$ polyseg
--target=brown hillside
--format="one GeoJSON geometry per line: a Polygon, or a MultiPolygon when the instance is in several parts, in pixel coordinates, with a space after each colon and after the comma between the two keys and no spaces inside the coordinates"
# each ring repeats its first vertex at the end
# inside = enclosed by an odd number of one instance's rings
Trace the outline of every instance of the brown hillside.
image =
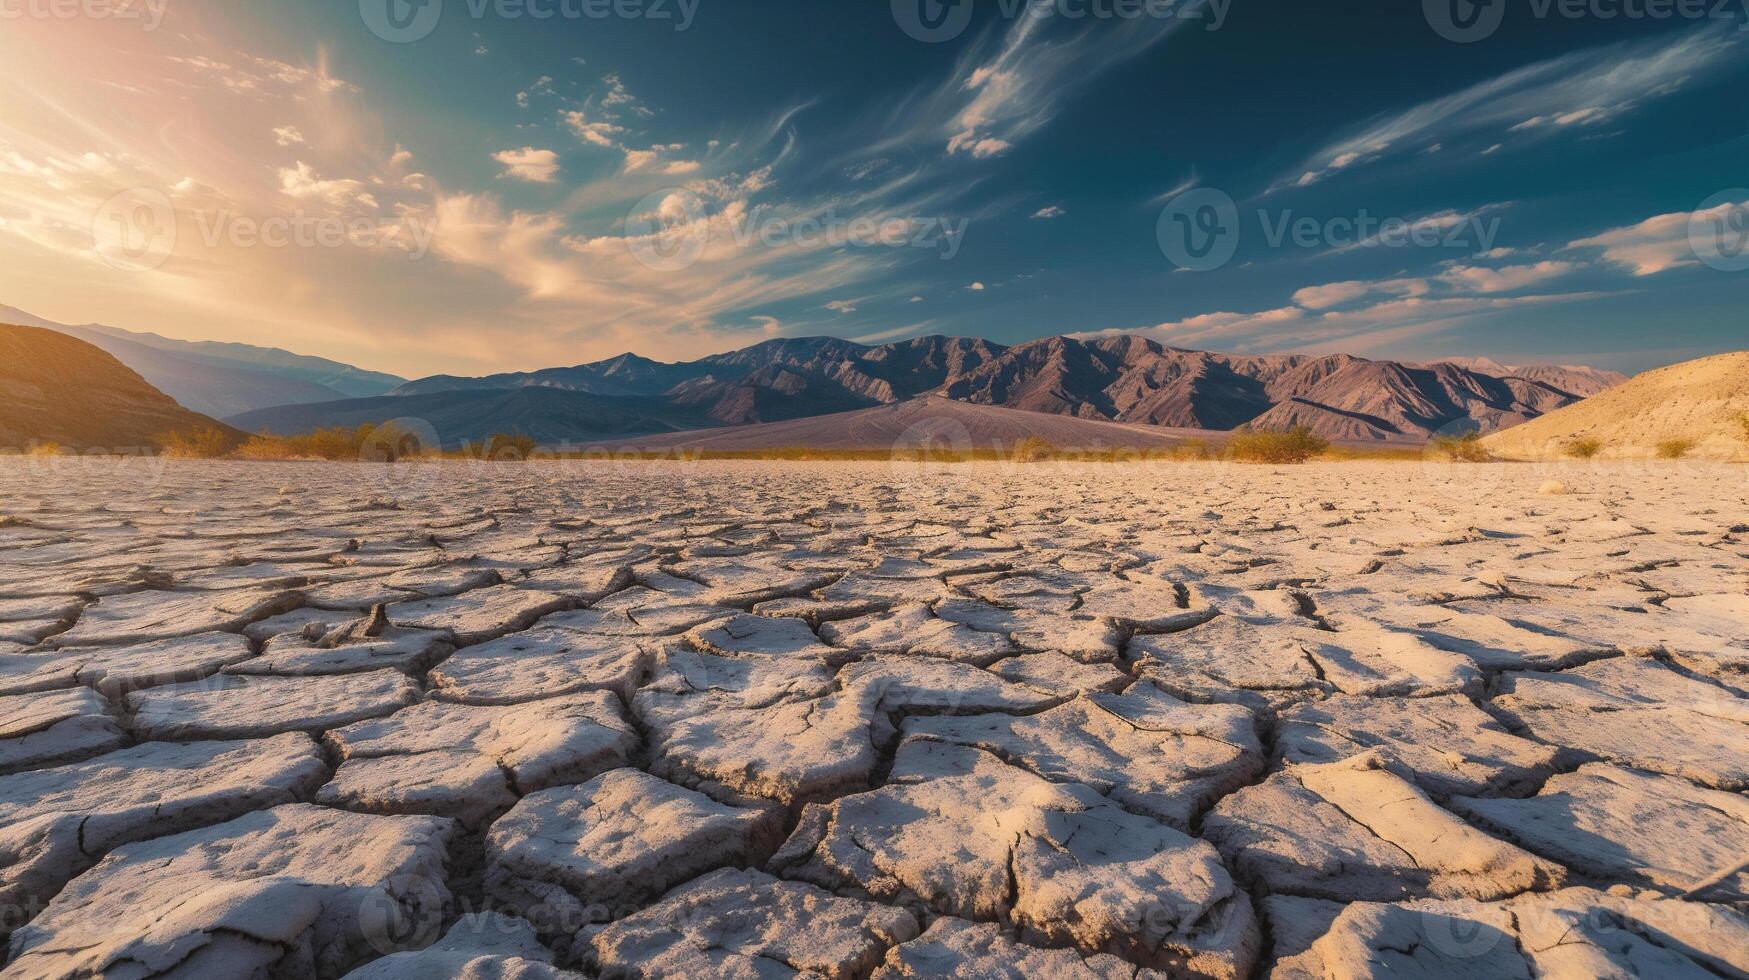
{"type": "Polygon", "coordinates": [[[0,324],[0,451],[28,451],[35,445],[53,443],[69,449],[134,451],[155,446],[160,434],[211,425],[240,440],[244,434],[182,407],[111,355],[86,342],[48,329],[0,324]]]}

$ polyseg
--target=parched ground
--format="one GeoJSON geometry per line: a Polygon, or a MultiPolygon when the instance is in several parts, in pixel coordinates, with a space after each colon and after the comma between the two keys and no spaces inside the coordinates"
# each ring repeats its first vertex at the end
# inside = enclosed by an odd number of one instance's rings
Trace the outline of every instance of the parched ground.
{"type": "Polygon", "coordinates": [[[1749,478],[1743,467],[1324,465],[1282,469],[1200,464],[1056,466],[747,463],[335,466],[0,459],[0,935],[11,934],[1,977],[541,978],[546,977],[1749,977],[1749,478]]]}

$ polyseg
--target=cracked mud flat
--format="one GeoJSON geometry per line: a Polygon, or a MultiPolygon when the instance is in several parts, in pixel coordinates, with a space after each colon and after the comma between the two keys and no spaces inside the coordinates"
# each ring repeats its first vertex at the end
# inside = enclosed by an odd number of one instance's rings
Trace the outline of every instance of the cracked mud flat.
{"type": "Polygon", "coordinates": [[[0,460],[0,936],[8,937],[0,978],[1139,977],[1749,977],[1749,475],[1741,468],[1556,467],[1568,494],[1540,494],[1548,468],[1347,464],[1281,469],[1208,465],[1033,467],[751,463],[396,467],[190,463],[120,477],[95,466],[52,474],[0,460]]]}

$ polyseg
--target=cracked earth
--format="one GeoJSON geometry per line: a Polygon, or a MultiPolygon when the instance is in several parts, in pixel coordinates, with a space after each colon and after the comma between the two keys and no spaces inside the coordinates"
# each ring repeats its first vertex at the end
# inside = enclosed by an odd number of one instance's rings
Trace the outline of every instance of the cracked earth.
{"type": "Polygon", "coordinates": [[[1279,469],[1199,465],[1054,467],[746,463],[399,467],[188,463],[130,477],[76,470],[49,478],[13,460],[0,464],[0,930],[9,939],[0,978],[533,978],[1749,977],[1749,485],[1741,468],[1565,467],[1555,489],[1545,468],[1345,464],[1279,469]]]}

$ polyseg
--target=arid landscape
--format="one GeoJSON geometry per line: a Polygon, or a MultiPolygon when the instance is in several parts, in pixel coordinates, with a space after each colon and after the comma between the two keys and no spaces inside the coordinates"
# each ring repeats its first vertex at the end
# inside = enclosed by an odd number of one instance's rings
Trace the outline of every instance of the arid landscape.
{"type": "Polygon", "coordinates": [[[0,0],[0,980],[1749,980],[1749,192],[1744,175],[1749,2],[1451,0],[1350,5],[1260,0],[887,0],[790,4],[704,0],[0,0]]]}
{"type": "Polygon", "coordinates": [[[1701,463],[1154,465],[660,463],[316,465],[19,458],[0,461],[0,719],[0,893],[11,943],[2,977],[958,977],[1749,976],[1749,639],[1749,485],[1740,466],[1701,463]]]}

